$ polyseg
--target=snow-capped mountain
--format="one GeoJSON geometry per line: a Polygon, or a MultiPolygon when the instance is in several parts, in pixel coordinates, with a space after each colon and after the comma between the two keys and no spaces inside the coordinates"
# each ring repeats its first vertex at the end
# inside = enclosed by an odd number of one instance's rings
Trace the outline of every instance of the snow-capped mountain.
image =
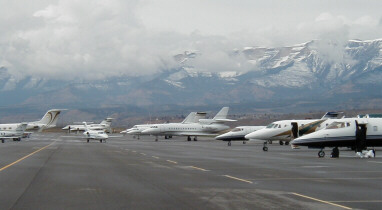
{"type": "Polygon", "coordinates": [[[201,51],[189,50],[173,57],[179,64],[178,68],[165,70],[149,76],[132,77],[126,76],[108,78],[96,81],[72,81],[48,80],[40,78],[29,77],[16,81],[6,68],[0,68],[0,97],[7,99],[1,102],[2,106],[17,104],[63,105],[73,107],[90,106],[99,107],[111,105],[136,105],[140,106],[163,105],[168,104],[183,105],[234,104],[241,103],[249,106],[270,107],[293,107],[297,104],[304,104],[312,109],[325,109],[329,106],[358,108],[365,100],[373,102],[367,105],[377,106],[382,98],[381,86],[382,88],[382,40],[371,40],[367,41],[351,40],[345,43],[316,40],[292,46],[275,48],[255,47],[247,47],[226,52],[230,58],[240,60],[240,65],[247,65],[246,70],[240,69],[218,72],[202,71],[191,63],[205,55],[201,51]]]}

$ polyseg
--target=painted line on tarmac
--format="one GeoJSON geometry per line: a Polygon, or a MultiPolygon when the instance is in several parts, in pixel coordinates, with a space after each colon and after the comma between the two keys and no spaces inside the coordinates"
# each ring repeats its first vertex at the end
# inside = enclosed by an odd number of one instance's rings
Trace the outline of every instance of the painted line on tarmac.
{"type": "Polygon", "coordinates": [[[151,156],[154,157],[152,158],[159,159],[159,157],[155,156],[151,156]]]}
{"type": "Polygon", "coordinates": [[[380,161],[367,161],[373,163],[378,163],[382,164],[382,162],[380,161]]]}
{"type": "Polygon", "coordinates": [[[329,202],[338,203],[382,203],[382,200],[354,200],[350,201],[331,201],[329,202]]]}
{"type": "Polygon", "coordinates": [[[345,206],[337,204],[331,202],[318,199],[311,197],[296,193],[291,193],[294,195],[305,198],[309,199],[323,203],[335,206],[346,209],[352,209],[352,208],[345,206]]]}
{"type": "Polygon", "coordinates": [[[222,175],[228,178],[234,179],[240,181],[252,184],[254,182],[252,182],[248,180],[243,179],[228,175],[222,175]]]}
{"type": "Polygon", "coordinates": [[[177,164],[177,162],[175,161],[169,160],[165,160],[168,162],[175,164],[177,164]]]}
{"type": "Polygon", "coordinates": [[[341,177],[343,178],[318,178],[320,177],[314,178],[306,178],[292,177],[290,178],[286,177],[288,178],[254,178],[250,180],[265,181],[273,181],[290,180],[378,180],[382,179],[382,177],[357,177],[347,178],[341,177]]]}
{"type": "Polygon", "coordinates": [[[135,153],[137,152],[133,150],[132,152],[135,153]]]}
{"type": "Polygon", "coordinates": [[[146,154],[144,153],[139,153],[142,155],[146,156],[146,154]]]}
{"type": "Polygon", "coordinates": [[[47,148],[53,144],[54,143],[56,142],[54,142],[50,143],[50,144],[43,147],[23,157],[15,161],[14,162],[7,165],[1,168],[0,167],[0,172],[16,164],[29,157],[47,148]]]}
{"type": "Polygon", "coordinates": [[[193,166],[188,166],[188,167],[202,171],[210,171],[202,168],[201,168],[193,166]]]}

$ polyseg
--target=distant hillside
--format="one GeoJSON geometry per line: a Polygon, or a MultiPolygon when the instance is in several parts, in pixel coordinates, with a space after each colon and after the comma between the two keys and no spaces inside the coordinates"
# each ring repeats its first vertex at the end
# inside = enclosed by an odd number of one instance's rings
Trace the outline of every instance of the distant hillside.
{"type": "Polygon", "coordinates": [[[203,52],[195,52],[187,51],[173,57],[179,64],[179,68],[161,70],[155,75],[135,77],[123,76],[106,78],[102,80],[90,81],[72,80],[74,81],[51,80],[29,76],[17,81],[4,67],[0,68],[0,105],[0,109],[7,113],[0,114],[26,112],[33,110],[43,111],[53,107],[84,110],[90,109],[98,115],[123,112],[128,112],[132,115],[148,114],[179,114],[199,108],[203,110],[215,110],[224,105],[230,105],[236,113],[267,112],[300,112],[316,110],[375,109],[382,108],[382,40],[371,40],[367,41],[351,40],[339,47],[336,43],[328,43],[318,40],[314,40],[303,44],[278,48],[248,47],[227,52],[230,57],[245,57],[247,64],[251,67],[249,71],[240,72],[235,69],[223,72],[210,72],[202,71],[192,66],[192,61],[196,61],[203,52]]]}

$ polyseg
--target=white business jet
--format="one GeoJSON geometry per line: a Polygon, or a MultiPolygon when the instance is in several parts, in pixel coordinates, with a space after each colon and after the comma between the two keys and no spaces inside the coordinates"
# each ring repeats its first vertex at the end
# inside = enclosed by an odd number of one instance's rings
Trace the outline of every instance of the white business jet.
{"type": "Polygon", "coordinates": [[[148,129],[142,131],[141,133],[144,134],[155,135],[155,141],[158,141],[158,136],[187,136],[187,140],[191,142],[191,136],[193,136],[195,141],[197,141],[197,136],[216,136],[220,132],[229,129],[229,127],[223,123],[227,122],[231,122],[236,120],[226,119],[229,109],[228,107],[223,107],[217,114],[213,119],[200,119],[198,123],[189,123],[185,124],[183,123],[179,123],[157,124],[152,126],[148,129]]]}
{"type": "Polygon", "coordinates": [[[91,139],[94,140],[99,140],[101,144],[104,141],[105,143],[108,138],[108,137],[107,133],[101,130],[91,130],[88,126],[86,122],[82,122],[84,123],[85,132],[83,134],[86,138],[88,143],[91,139]]]}
{"type": "Polygon", "coordinates": [[[375,150],[373,149],[368,150],[368,148],[378,147],[382,147],[382,118],[343,118],[335,121],[324,129],[295,139],[291,143],[292,145],[301,146],[306,146],[309,148],[313,148],[320,149],[318,153],[318,157],[322,158],[326,153],[322,150],[326,147],[333,147],[331,157],[339,157],[339,147],[348,147],[355,151],[358,156],[362,158],[365,157],[375,157],[375,150]]]}
{"type": "MultiPolygon", "coordinates": [[[[89,129],[94,130],[98,130],[105,131],[110,133],[112,132],[111,125],[113,118],[105,118],[101,123],[97,124],[89,124],[88,127],[89,129]]],[[[67,130],[70,132],[77,131],[77,132],[81,131],[85,131],[85,126],[83,125],[68,125],[66,126],[61,129],[66,130],[67,130]]]]}
{"type": "MultiPolygon", "coordinates": [[[[136,136],[139,140],[141,135],[151,135],[142,133],[142,131],[148,129],[153,126],[158,125],[156,124],[142,124],[140,125],[135,125],[131,128],[121,132],[123,134],[127,134],[135,136],[136,136]]],[[[200,119],[204,119],[206,115],[206,113],[204,112],[192,112],[180,123],[182,124],[186,124],[195,123],[199,122],[200,119]]],[[[167,136],[165,136],[165,139],[172,138],[171,134],[167,136]]]]}
{"type": "Polygon", "coordinates": [[[27,125],[27,123],[20,123],[22,124],[18,124],[16,128],[15,126],[15,129],[11,129],[5,130],[0,131],[0,139],[2,143],[4,143],[6,139],[12,139],[14,141],[20,141],[26,129],[27,125]]]}

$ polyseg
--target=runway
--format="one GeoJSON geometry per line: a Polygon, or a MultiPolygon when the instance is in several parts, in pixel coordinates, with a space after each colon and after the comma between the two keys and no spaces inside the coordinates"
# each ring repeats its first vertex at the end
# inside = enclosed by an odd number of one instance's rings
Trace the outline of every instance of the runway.
{"type": "Polygon", "coordinates": [[[263,152],[261,142],[249,142],[245,144],[234,142],[230,148],[226,142],[200,138],[197,142],[189,142],[182,138],[162,139],[154,143],[154,137],[141,137],[140,141],[129,136],[110,138],[105,144],[94,141],[87,143],[80,135],[60,133],[39,133],[19,142],[7,142],[0,145],[0,201],[1,209],[379,209],[382,202],[382,157],[382,150],[377,150],[375,159],[361,159],[356,157],[353,151],[341,150],[339,159],[329,159],[330,149],[326,149],[326,158],[317,158],[317,150],[304,149],[292,150],[289,146],[269,145],[269,152],[263,152]]]}

